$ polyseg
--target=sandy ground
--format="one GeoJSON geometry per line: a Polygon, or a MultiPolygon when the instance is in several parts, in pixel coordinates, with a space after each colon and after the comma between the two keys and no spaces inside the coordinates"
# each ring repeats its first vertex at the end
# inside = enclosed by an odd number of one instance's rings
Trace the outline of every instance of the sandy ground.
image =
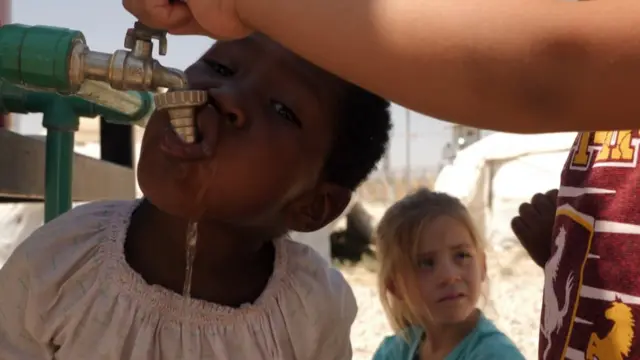
{"type": "MultiPolygon", "coordinates": [[[[482,308],[490,319],[516,343],[527,359],[537,359],[538,330],[542,297],[543,273],[528,257],[525,251],[518,246],[507,250],[488,253],[488,263],[489,283],[488,300],[482,308]]],[[[352,286],[359,306],[359,311],[352,330],[352,343],[354,351],[353,360],[370,360],[383,337],[391,333],[379,301],[375,285],[375,263],[371,261],[364,261],[356,266],[343,266],[341,269],[352,286]]]]}

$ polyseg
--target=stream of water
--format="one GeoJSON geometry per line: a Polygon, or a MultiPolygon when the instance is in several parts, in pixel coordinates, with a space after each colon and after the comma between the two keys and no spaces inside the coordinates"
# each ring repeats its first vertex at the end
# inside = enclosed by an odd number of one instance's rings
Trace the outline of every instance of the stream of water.
{"type": "Polygon", "coordinates": [[[183,288],[184,308],[186,309],[188,305],[189,300],[191,297],[191,288],[193,269],[196,254],[196,250],[198,238],[198,223],[194,221],[190,221],[187,226],[186,237],[186,261],[185,276],[183,288]]]}

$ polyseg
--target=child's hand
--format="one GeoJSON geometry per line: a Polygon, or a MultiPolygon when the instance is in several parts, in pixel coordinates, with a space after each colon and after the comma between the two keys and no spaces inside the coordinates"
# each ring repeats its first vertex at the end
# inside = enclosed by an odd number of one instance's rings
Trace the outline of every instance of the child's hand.
{"type": "Polygon", "coordinates": [[[172,34],[193,35],[204,35],[213,37],[217,39],[227,39],[240,38],[248,35],[252,32],[240,21],[237,12],[237,0],[122,0],[123,6],[128,11],[146,25],[153,28],[166,30],[172,34]]]}
{"type": "Polygon", "coordinates": [[[519,208],[519,216],[514,217],[511,224],[514,233],[522,245],[526,250],[536,264],[543,268],[550,256],[551,250],[551,241],[556,209],[557,190],[551,190],[543,194],[538,193],[534,195],[530,203],[523,203],[519,208]]]}

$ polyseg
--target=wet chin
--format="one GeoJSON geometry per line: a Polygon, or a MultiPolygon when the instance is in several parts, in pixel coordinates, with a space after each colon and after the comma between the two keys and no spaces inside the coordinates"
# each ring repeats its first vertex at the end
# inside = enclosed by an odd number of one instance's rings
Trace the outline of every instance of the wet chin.
{"type": "Polygon", "coordinates": [[[146,199],[157,208],[163,212],[172,216],[184,219],[193,220],[197,220],[201,218],[202,212],[195,208],[187,206],[186,202],[181,202],[171,201],[161,196],[145,195],[146,199]]]}
{"type": "Polygon", "coordinates": [[[139,176],[139,186],[145,198],[158,209],[165,213],[179,218],[191,220],[213,220],[240,225],[252,226],[261,224],[262,208],[256,204],[233,203],[234,197],[211,196],[219,201],[211,201],[211,197],[203,197],[197,190],[196,183],[189,186],[179,186],[168,180],[164,181],[153,178],[148,179],[143,176],[139,176]]]}
{"type": "Polygon", "coordinates": [[[196,205],[195,197],[192,196],[191,189],[185,189],[182,191],[175,186],[170,186],[162,181],[157,179],[149,179],[144,176],[139,176],[139,186],[145,198],[152,204],[161,211],[173,216],[186,219],[197,219],[202,216],[203,210],[196,205]]]}

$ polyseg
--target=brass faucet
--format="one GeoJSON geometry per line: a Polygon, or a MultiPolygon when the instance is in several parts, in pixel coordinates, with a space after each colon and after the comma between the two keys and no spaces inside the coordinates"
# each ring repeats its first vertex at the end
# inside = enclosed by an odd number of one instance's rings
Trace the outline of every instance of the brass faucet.
{"type": "Polygon", "coordinates": [[[87,80],[95,80],[107,83],[116,90],[156,91],[160,88],[166,88],[170,92],[155,94],[154,99],[157,110],[168,110],[173,128],[183,141],[192,143],[196,141],[195,108],[206,103],[208,94],[204,91],[189,90],[186,75],[180,70],[163,66],[152,57],[153,49],[153,40],[157,40],[159,44],[159,55],[165,55],[167,51],[166,31],[149,28],[140,22],[136,22],[133,28],[128,29],[125,39],[124,46],[127,50],[116,50],[113,54],[91,51],[83,40],[75,41],[71,54],[69,70],[69,77],[73,85],[78,87],[87,80]]]}

